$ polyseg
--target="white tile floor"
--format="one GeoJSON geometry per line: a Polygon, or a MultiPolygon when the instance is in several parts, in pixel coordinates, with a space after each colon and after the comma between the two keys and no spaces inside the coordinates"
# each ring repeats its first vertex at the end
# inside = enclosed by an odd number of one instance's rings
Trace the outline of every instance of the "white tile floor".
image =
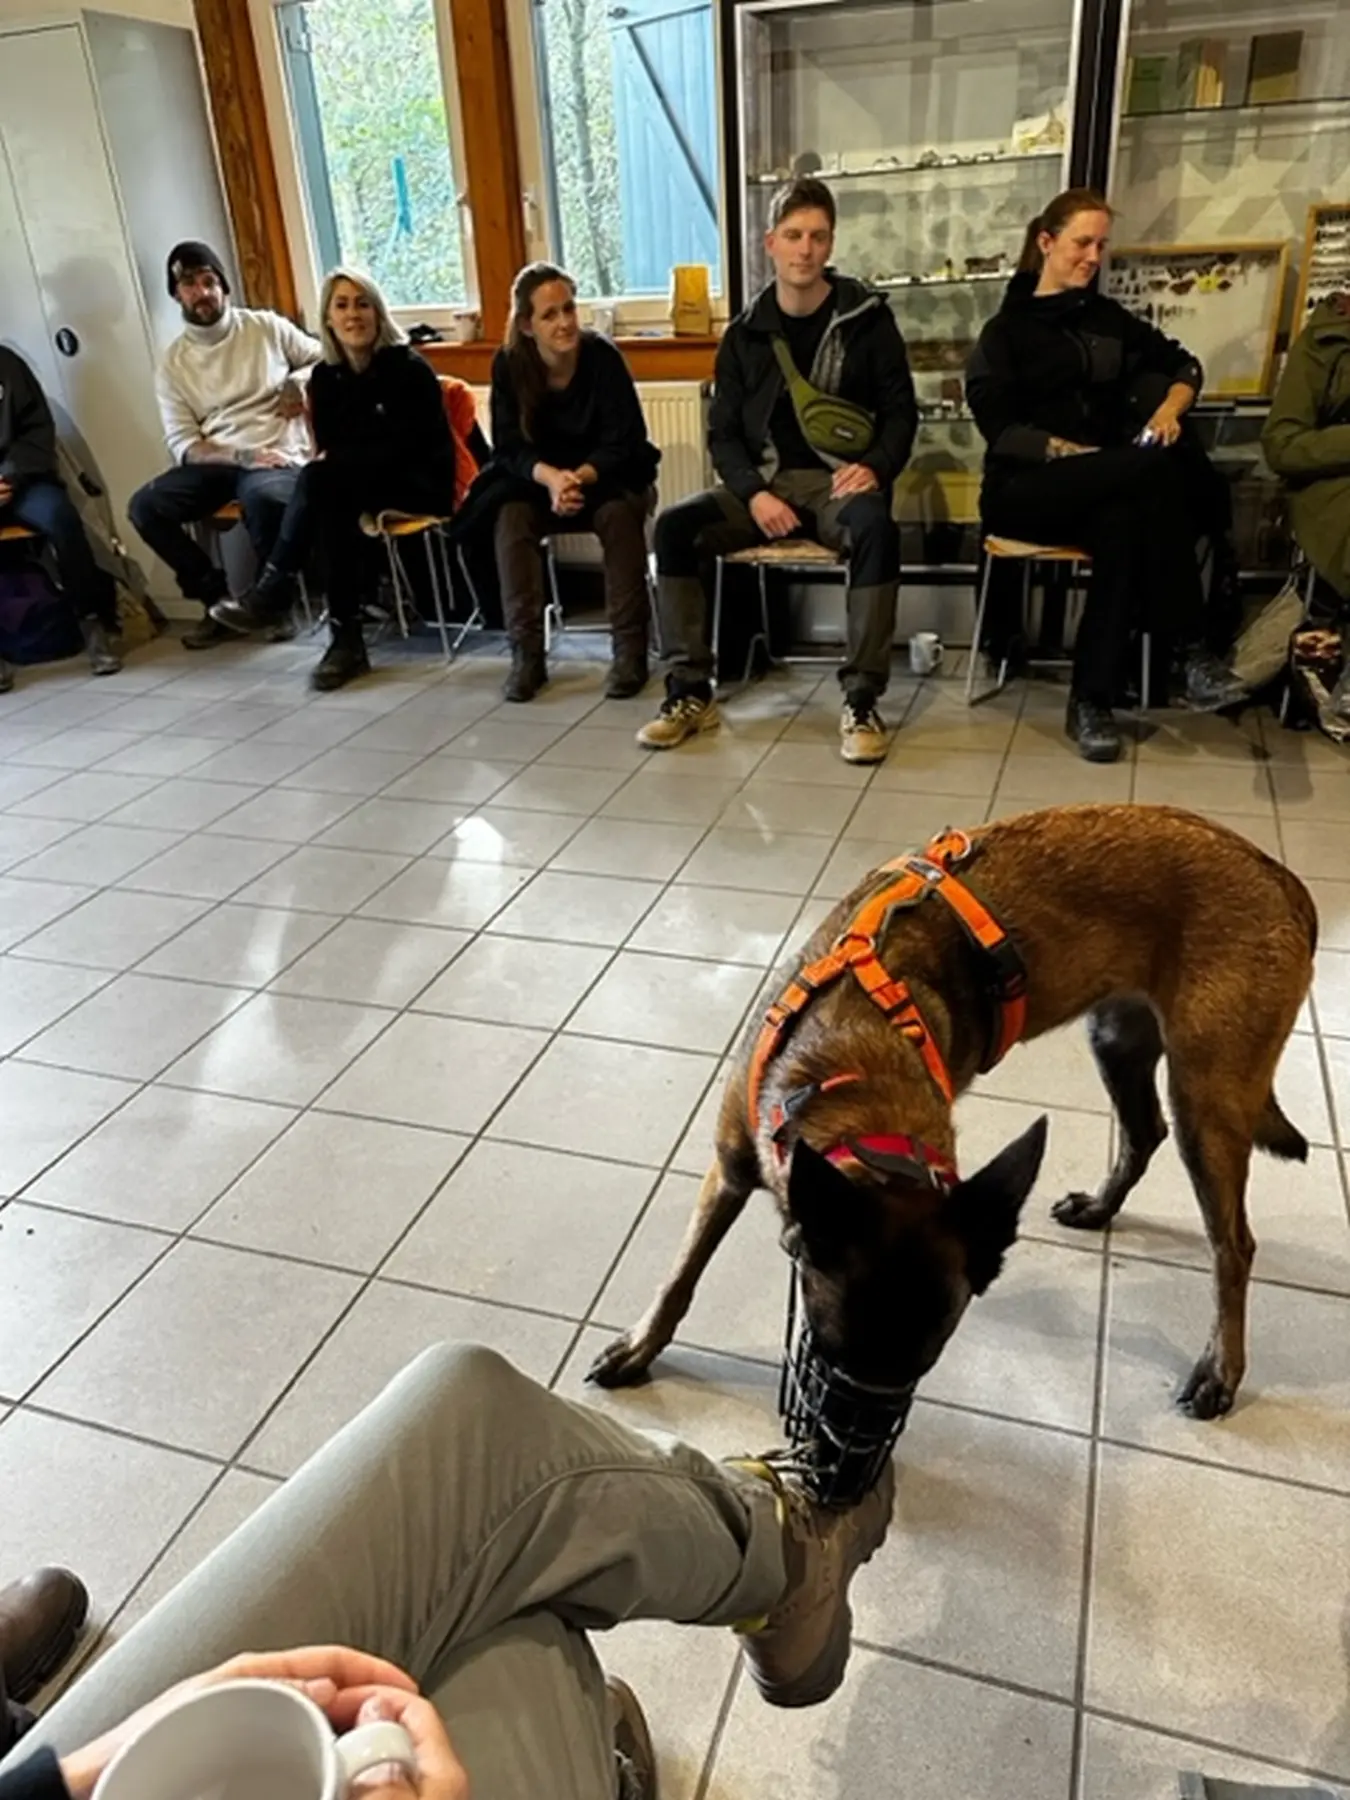
{"type": "MultiPolygon", "coordinates": [[[[707,1153],[721,1065],[779,948],[797,941],[866,866],[943,824],[1078,798],[1178,800],[1215,812],[1311,877],[1324,920],[1316,993],[1285,1063],[1280,1091],[1316,1147],[1307,1170],[1261,1163],[1252,1184],[1258,1255],[1251,1370],[1239,1412],[1222,1426],[1188,1423],[1168,1403],[1205,1331],[1208,1259],[1176,1154],[1166,1148],[1107,1243],[1062,1233],[1047,1216],[1054,1194],[1099,1180],[1111,1149],[1105,1097],[1077,1033],[1019,1051],[961,1107],[963,1159],[974,1164],[1049,1106],[1052,1146],[1023,1240],[926,1385],[903,1444],[897,1518],[887,1548],[856,1585],[858,1650],[843,1692],[810,1714],[770,1714],[740,1677],[730,1636],[628,1627],[603,1646],[648,1702],[671,1800],[834,1800],[890,1792],[916,1800],[1165,1800],[1181,1766],[1281,1783],[1303,1771],[1350,1782],[1350,1228],[1350,766],[1331,746],[1250,717],[1240,725],[1169,715],[1114,769],[1080,764],[1060,735],[1057,696],[1023,688],[967,713],[955,682],[896,686],[887,708],[902,725],[890,763],[872,773],[839,761],[832,682],[818,670],[782,673],[729,703],[725,730],[665,757],[643,757],[631,733],[653,702],[605,703],[599,664],[568,660],[533,707],[499,706],[500,658],[400,659],[336,697],[308,693],[313,647],[237,647],[194,658],[168,642],[138,654],[120,678],[93,683],[72,669],[25,674],[0,719],[0,1581],[51,1558],[85,1571],[100,1629],[121,1633],[423,1345],[450,1334],[485,1339],[570,1393],[605,1336],[641,1309],[674,1250],[707,1153]]],[[[733,1233],[653,1386],[597,1402],[726,1452],[772,1440],[785,1270],[767,1201],[733,1233]]]]}

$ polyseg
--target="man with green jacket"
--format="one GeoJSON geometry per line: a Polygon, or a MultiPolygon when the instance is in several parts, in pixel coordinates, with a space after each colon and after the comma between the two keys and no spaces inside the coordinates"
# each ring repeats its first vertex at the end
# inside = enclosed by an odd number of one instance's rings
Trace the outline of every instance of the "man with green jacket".
{"type": "Polygon", "coordinates": [[[1262,436],[1263,451],[1273,472],[1287,482],[1292,531],[1301,549],[1343,601],[1350,601],[1350,294],[1341,293],[1320,302],[1291,348],[1262,436]]]}

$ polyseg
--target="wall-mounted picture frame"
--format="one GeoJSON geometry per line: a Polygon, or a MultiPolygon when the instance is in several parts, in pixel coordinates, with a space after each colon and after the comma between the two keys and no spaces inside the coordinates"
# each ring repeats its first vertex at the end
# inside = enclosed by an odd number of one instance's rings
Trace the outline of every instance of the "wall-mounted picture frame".
{"type": "Polygon", "coordinates": [[[1272,392],[1276,337],[1281,318],[1290,250],[1287,240],[1112,247],[1102,290],[1191,351],[1205,367],[1205,398],[1263,397],[1272,392]]]}
{"type": "Polygon", "coordinates": [[[1308,210],[1303,256],[1291,332],[1291,338],[1302,330],[1312,309],[1335,292],[1350,291],[1350,200],[1340,202],[1320,202],[1312,204],[1308,210]]]}

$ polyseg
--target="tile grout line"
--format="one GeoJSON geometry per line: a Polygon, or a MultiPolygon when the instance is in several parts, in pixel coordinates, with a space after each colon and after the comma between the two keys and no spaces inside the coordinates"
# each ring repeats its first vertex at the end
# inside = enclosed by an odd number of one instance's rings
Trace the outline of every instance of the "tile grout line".
{"type": "Polygon", "coordinates": [[[1073,1716],[1069,1765],[1069,1800],[1086,1800],[1081,1791],[1085,1740],[1084,1713],[1088,1679],[1098,1498],[1101,1478],[1101,1450],[1109,1337],[1111,1294],[1110,1230],[1109,1226],[1100,1273],[1090,1444],[1087,1457],[1087,1478],[1084,1499],[1084,1529],[1080,1579],[1080,1601],[1072,1700],[1073,1716]]]}

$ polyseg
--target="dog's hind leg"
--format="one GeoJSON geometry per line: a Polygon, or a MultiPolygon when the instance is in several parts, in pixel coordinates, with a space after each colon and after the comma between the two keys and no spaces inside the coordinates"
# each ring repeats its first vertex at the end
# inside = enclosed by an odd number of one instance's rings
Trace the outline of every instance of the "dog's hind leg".
{"type": "Polygon", "coordinates": [[[600,1352],[588,1370],[587,1379],[607,1388],[642,1382],[652,1361],[669,1343],[691,1304],[699,1279],[725,1235],[740,1214],[757,1181],[757,1173],[747,1181],[727,1173],[719,1159],[708,1170],[672,1272],[641,1320],[600,1352]]]}
{"type": "Polygon", "coordinates": [[[1156,1068],[1164,1049],[1160,1026],[1151,1005],[1137,998],[1116,998],[1099,1005],[1088,1014],[1088,1034],[1092,1052],[1119,1119],[1121,1144],[1113,1167],[1097,1194],[1072,1193],[1052,1206],[1052,1216],[1061,1224],[1084,1229],[1100,1229],[1109,1223],[1146,1170],[1154,1153],[1168,1133],[1157,1096],[1156,1068]]]}

